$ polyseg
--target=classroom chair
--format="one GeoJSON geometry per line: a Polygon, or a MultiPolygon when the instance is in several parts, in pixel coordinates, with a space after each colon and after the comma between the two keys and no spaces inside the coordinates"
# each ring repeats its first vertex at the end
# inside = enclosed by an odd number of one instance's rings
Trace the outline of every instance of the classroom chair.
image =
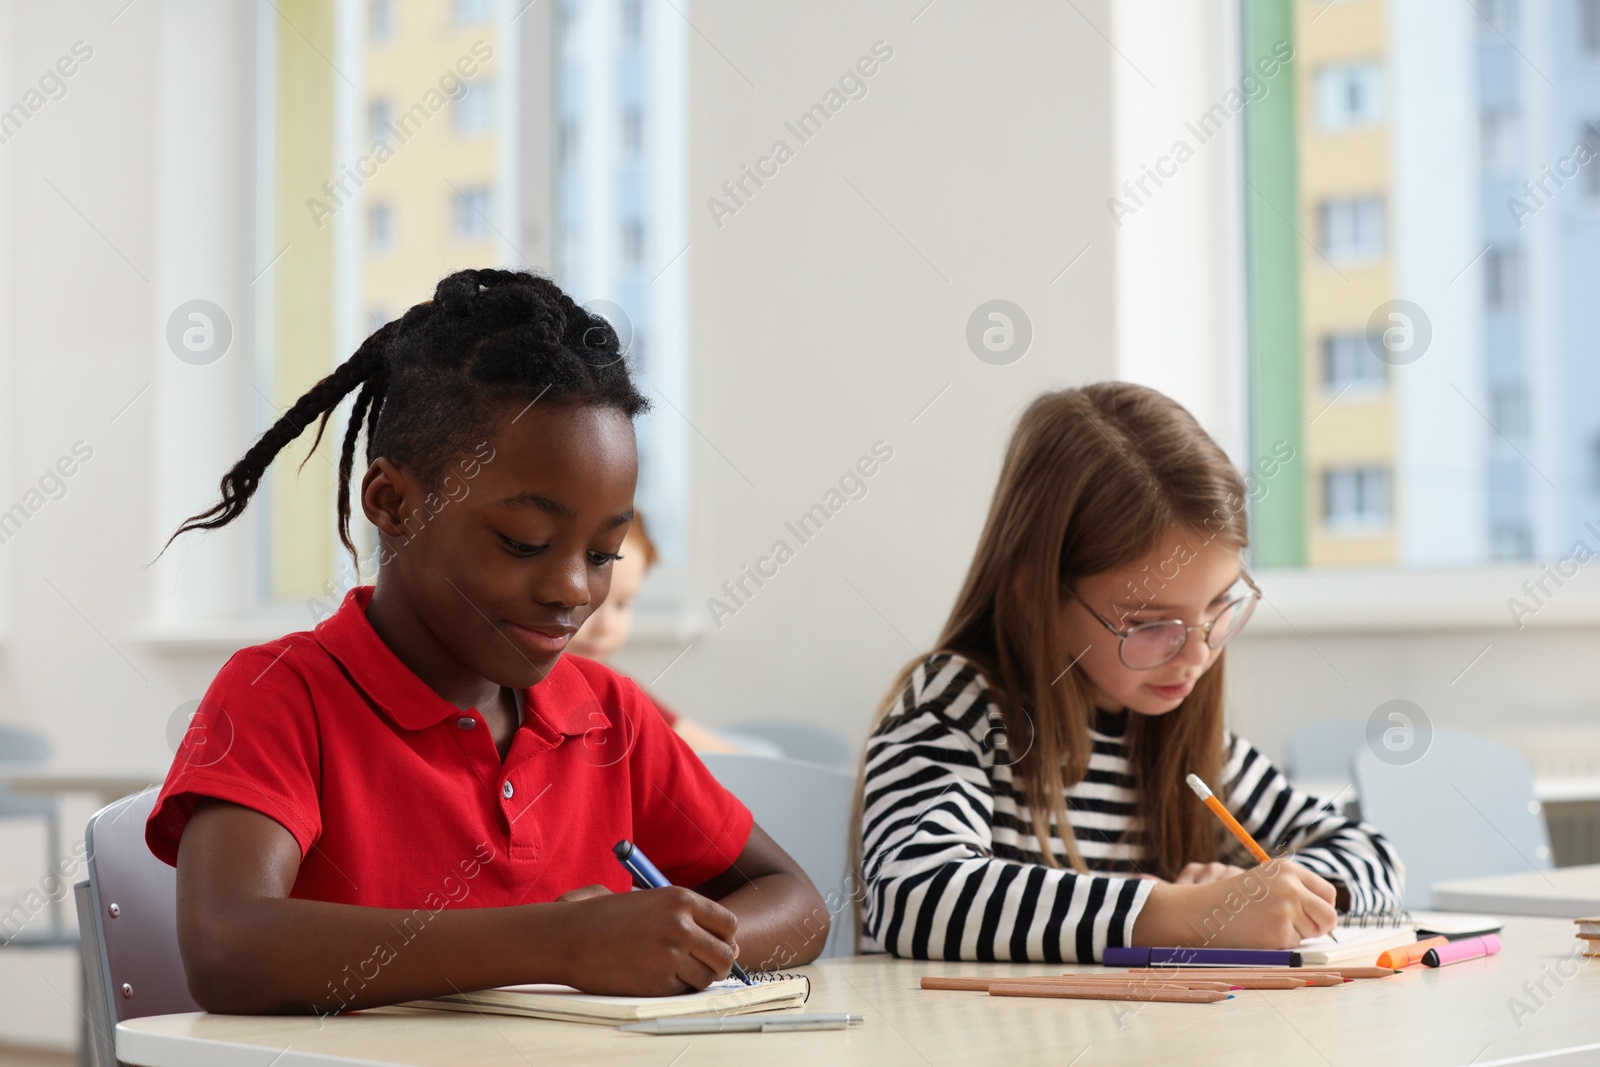
{"type": "Polygon", "coordinates": [[[176,871],[149,852],[144,835],[146,821],[153,809],[160,788],[152,787],[104,807],[90,818],[85,837],[88,848],[88,879],[75,885],[86,986],[85,1009],[92,1032],[93,1063],[98,1067],[121,1065],[115,1057],[114,1032],[117,1022],[147,1016],[200,1010],[190,995],[177,941],[176,871]]]}
{"type": "Polygon", "coordinates": [[[1440,881],[1550,869],[1553,865],[1543,810],[1534,791],[1532,768],[1527,759],[1513,749],[1470,733],[1437,729],[1425,753],[1413,763],[1394,765],[1379,759],[1370,748],[1361,747],[1353,765],[1363,818],[1382,830],[1406,867],[1405,907],[1426,908],[1432,905],[1432,886],[1440,881]]]}
{"type": "Polygon", "coordinates": [[[855,758],[848,740],[842,735],[832,730],[807,723],[765,720],[754,720],[737,724],[721,732],[739,744],[750,738],[765,742],[775,747],[780,755],[787,758],[829,767],[844,768],[853,767],[855,758]]]}
{"type": "Polygon", "coordinates": [[[1344,779],[1351,773],[1351,761],[1365,742],[1365,722],[1358,719],[1324,719],[1309,724],[1289,735],[1285,748],[1284,772],[1291,780],[1312,779],[1321,780],[1344,779]]]}
{"type": "Polygon", "coordinates": [[[855,775],[838,769],[794,760],[749,755],[706,753],[701,758],[718,781],[750,808],[757,823],[800,864],[822,895],[831,917],[831,929],[821,958],[853,953],[854,906],[850,894],[857,882],[848,875],[848,845],[855,786],[855,775]]]}

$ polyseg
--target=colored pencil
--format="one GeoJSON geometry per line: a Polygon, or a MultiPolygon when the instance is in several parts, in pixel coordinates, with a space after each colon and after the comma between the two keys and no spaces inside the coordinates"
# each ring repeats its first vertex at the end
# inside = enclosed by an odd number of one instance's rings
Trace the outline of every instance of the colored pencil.
{"type": "Polygon", "coordinates": [[[1049,981],[1031,981],[1024,979],[998,979],[991,982],[988,991],[989,996],[1035,997],[1070,999],[1134,1001],[1172,1003],[1212,1003],[1229,999],[1231,994],[1219,991],[1204,990],[1147,988],[1088,983],[1071,984],[1049,981]]]}
{"type": "Polygon", "coordinates": [[[1271,857],[1255,840],[1213,794],[1203,781],[1197,775],[1190,773],[1186,780],[1191,788],[1255,858],[1259,862],[1264,864],[1271,862],[1271,857]]]}

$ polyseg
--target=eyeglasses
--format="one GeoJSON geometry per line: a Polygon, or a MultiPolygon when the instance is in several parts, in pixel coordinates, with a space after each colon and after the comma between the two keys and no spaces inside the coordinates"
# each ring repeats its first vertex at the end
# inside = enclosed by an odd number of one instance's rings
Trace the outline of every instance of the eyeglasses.
{"type": "Polygon", "coordinates": [[[1124,665],[1134,670],[1147,670],[1159,667],[1176,657],[1186,645],[1190,630],[1199,630],[1209,649],[1219,650],[1246,625],[1263,593],[1247,573],[1241,571],[1240,577],[1249,587],[1250,591],[1230,601],[1208,623],[1188,625],[1179,620],[1165,620],[1135,625],[1124,631],[1099,614],[1071,589],[1067,592],[1108,630],[1119,638],[1119,656],[1124,665]]]}

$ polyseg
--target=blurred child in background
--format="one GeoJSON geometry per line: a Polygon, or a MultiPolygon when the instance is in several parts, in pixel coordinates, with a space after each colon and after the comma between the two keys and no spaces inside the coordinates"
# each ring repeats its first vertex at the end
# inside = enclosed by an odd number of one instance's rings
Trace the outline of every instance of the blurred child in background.
{"type": "MultiPolygon", "coordinates": [[[[601,606],[594,611],[569,642],[567,653],[607,663],[628,642],[634,622],[633,606],[646,575],[658,560],[659,554],[648,534],[643,517],[636,508],[632,525],[622,545],[620,557],[614,561],[610,594],[601,606]]],[[[708,729],[682,717],[661,704],[654,694],[646,692],[647,696],[674,731],[697,752],[736,752],[744,750],[708,729]]]]}

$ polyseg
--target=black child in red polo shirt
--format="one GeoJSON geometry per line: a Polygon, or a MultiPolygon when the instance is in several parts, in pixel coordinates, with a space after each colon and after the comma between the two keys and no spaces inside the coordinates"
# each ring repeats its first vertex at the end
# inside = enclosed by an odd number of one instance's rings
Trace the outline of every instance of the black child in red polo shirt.
{"type": "Polygon", "coordinates": [[[272,459],[309,424],[359,388],[340,462],[339,533],[348,548],[349,488],[358,433],[367,432],[367,463],[358,502],[380,535],[377,585],[358,588],[318,628],[236,653],[209,689],[146,828],[152,852],[177,867],[180,945],[194,999],[210,1011],[241,1013],[327,1013],[504,984],[559,981],[593,992],[665,995],[726,978],[736,956],[750,970],[811,961],[826,939],[826,909],[812,883],[680,741],[630,681],[591,661],[561,655],[569,636],[604,599],[631,516],[638,464],[631,418],[644,408],[611,328],[541,277],[487,269],[455,273],[304,396],[222,480],[222,501],[178,530],[217,528],[240,516],[272,459]],[[634,893],[610,846],[632,838],[675,887],[634,893]]]}

